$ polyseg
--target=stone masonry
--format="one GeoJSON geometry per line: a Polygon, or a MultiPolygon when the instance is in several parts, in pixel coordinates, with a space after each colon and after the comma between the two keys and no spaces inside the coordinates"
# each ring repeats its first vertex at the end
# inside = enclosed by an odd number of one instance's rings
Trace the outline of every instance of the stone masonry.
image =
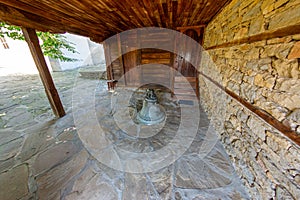
{"type": "MultiPolygon", "coordinates": [[[[209,117],[214,121],[220,135],[221,139],[237,170],[253,199],[299,199],[300,189],[300,147],[285,137],[282,133],[271,126],[238,102],[225,94],[226,93],[200,74],[200,85],[201,103],[209,113],[209,117]]],[[[249,43],[214,48],[204,53],[200,69],[203,73],[256,107],[266,112],[285,125],[300,135],[300,34],[276,38],[270,38],[249,43]]],[[[266,32],[299,24],[300,20],[300,2],[296,0],[270,0],[260,1],[252,0],[240,1],[234,0],[222,10],[206,28],[204,44],[205,49],[211,47],[266,32]]]]}

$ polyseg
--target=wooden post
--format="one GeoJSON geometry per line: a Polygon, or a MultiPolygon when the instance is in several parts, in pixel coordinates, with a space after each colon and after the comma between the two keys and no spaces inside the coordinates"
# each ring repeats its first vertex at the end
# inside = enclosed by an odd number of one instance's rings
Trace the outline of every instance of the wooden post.
{"type": "Polygon", "coordinates": [[[57,117],[61,117],[65,115],[65,112],[60,99],[57,91],[48,68],[43,54],[41,49],[37,35],[34,29],[28,28],[22,28],[23,34],[27,42],[32,55],[35,63],[38,70],[47,95],[49,101],[51,106],[54,113],[57,117]]]}

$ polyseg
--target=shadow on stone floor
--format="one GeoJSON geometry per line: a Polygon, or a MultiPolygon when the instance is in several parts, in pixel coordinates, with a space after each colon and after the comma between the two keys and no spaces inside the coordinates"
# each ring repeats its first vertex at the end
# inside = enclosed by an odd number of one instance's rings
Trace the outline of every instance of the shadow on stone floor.
{"type": "MultiPolygon", "coordinates": [[[[97,80],[77,79],[77,71],[54,74],[54,79],[56,83],[64,105],[67,109],[67,115],[59,119],[53,118],[42,87],[37,76],[17,77],[6,78],[1,80],[1,90],[5,95],[0,99],[1,107],[0,152],[0,195],[2,200],[11,199],[89,199],[122,199],[126,200],[143,199],[181,199],[186,200],[195,199],[245,199],[249,198],[235,172],[225,151],[212,127],[209,126],[209,121],[204,112],[200,109],[201,119],[197,132],[189,148],[177,159],[165,167],[145,173],[130,173],[108,167],[95,158],[88,147],[82,143],[82,134],[78,134],[78,127],[72,112],[72,95],[82,95],[85,89],[97,84],[94,97],[98,97],[92,106],[96,113],[97,120],[105,132],[105,137],[112,142],[112,148],[138,153],[147,152],[154,152],[164,147],[175,137],[181,114],[178,103],[166,95],[162,95],[161,100],[168,113],[168,117],[163,128],[154,136],[142,139],[130,136],[115,123],[111,110],[111,94],[106,91],[106,82],[97,80]],[[75,81],[80,85],[82,90],[73,91],[75,81]]],[[[142,98],[143,93],[139,93],[136,98],[142,98]]],[[[96,144],[101,141],[90,141],[96,144]]],[[[122,151],[117,151],[121,157],[122,151]]],[[[88,111],[84,107],[82,112],[88,111]]],[[[92,136],[86,138],[93,140],[92,136]]],[[[86,134],[98,134],[94,132],[86,134]]],[[[83,100],[83,104],[87,103],[83,100]]]]}

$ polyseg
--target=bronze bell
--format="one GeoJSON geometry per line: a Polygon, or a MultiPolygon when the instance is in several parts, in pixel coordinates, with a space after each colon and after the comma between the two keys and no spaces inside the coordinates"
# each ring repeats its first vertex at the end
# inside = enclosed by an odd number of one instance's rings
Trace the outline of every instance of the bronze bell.
{"type": "Polygon", "coordinates": [[[137,116],[137,120],[141,123],[143,124],[150,125],[156,124],[161,122],[164,121],[165,117],[165,113],[163,109],[157,102],[157,97],[153,89],[147,89],[145,98],[143,101],[143,105],[142,109],[138,112],[137,116]]]}

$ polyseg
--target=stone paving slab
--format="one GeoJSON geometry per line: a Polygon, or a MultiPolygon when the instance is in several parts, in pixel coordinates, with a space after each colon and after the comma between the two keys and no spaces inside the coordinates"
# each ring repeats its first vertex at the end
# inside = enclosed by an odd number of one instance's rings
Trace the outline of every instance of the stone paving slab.
{"type": "MultiPolygon", "coordinates": [[[[176,101],[161,93],[158,96],[168,111],[167,120],[159,133],[149,137],[141,138],[127,134],[126,127],[130,120],[120,126],[114,121],[115,107],[111,107],[111,93],[107,92],[105,81],[78,78],[78,71],[73,71],[54,73],[54,80],[67,113],[63,118],[58,119],[54,118],[39,78],[33,75],[21,76],[1,77],[0,84],[0,89],[3,94],[0,98],[0,152],[0,200],[21,199],[51,199],[84,200],[96,199],[137,200],[148,199],[159,200],[180,199],[184,200],[197,199],[249,199],[239,179],[236,174],[224,149],[218,139],[217,134],[209,125],[209,120],[201,107],[200,114],[201,118],[196,135],[191,145],[183,155],[167,166],[150,172],[140,173],[130,173],[110,168],[92,156],[82,139],[86,138],[95,146],[104,145],[103,141],[97,140],[93,137],[101,132],[88,132],[84,137],[80,133],[78,121],[72,111],[72,95],[83,97],[85,92],[92,91],[94,100],[81,98],[82,106],[80,112],[81,119],[89,119],[90,115],[86,112],[91,108],[96,113],[95,118],[100,125],[106,140],[113,143],[108,147],[113,150],[120,159],[119,165],[125,167],[137,166],[138,162],[134,159],[128,162],[122,162],[122,154],[127,152],[144,153],[158,151],[170,143],[179,127],[181,112],[176,101]]],[[[143,92],[135,92],[128,106],[131,111],[141,107],[143,92]]],[[[98,151],[103,159],[111,160],[110,154],[105,154],[106,149],[98,151]]],[[[184,131],[188,133],[189,124],[184,131]]]]}

